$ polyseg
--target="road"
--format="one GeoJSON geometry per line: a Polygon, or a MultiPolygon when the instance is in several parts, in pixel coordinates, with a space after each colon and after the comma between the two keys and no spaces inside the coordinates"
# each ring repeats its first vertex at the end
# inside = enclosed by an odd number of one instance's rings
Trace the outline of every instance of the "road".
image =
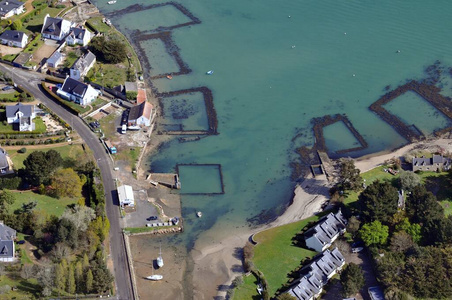
{"type": "Polygon", "coordinates": [[[114,270],[116,289],[116,296],[112,299],[125,300],[135,299],[133,298],[131,279],[125,249],[122,233],[119,223],[119,201],[117,196],[115,183],[113,179],[111,162],[105,149],[96,136],[79,117],[73,115],[62,106],[46,95],[40,88],[41,81],[45,75],[0,64],[0,71],[12,76],[15,83],[24,87],[38,100],[44,104],[65,121],[78,133],[85,143],[92,151],[101,172],[104,187],[106,195],[106,210],[110,223],[110,254],[114,264],[114,270]]]}

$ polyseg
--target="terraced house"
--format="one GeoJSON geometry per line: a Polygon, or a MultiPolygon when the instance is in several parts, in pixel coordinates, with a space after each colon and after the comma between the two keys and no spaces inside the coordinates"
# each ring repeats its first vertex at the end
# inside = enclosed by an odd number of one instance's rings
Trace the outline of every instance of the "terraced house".
{"type": "Polygon", "coordinates": [[[346,227],[347,222],[345,218],[342,214],[341,209],[335,214],[331,213],[324,217],[320,219],[317,225],[307,231],[304,235],[306,246],[319,252],[321,252],[330,247],[335,240],[342,234],[345,233],[346,227]]]}

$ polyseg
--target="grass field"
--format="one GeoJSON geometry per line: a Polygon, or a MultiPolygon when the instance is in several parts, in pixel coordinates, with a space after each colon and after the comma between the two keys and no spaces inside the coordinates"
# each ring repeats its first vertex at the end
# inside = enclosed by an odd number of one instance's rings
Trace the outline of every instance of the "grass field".
{"type": "Polygon", "coordinates": [[[15,202],[11,206],[11,211],[21,208],[23,204],[33,201],[37,201],[37,205],[35,209],[49,216],[52,215],[61,216],[64,211],[68,205],[75,204],[78,199],[76,198],[70,198],[66,197],[58,199],[49,196],[43,195],[38,194],[31,191],[13,191],[15,198],[15,202]]]}
{"type": "Polygon", "coordinates": [[[88,23],[92,28],[101,33],[105,33],[111,31],[111,27],[106,24],[101,20],[104,18],[100,17],[93,17],[95,18],[91,18],[85,23],[88,23]]]}
{"type": "Polygon", "coordinates": [[[258,295],[257,289],[258,279],[252,273],[248,276],[243,276],[244,282],[243,284],[236,289],[234,295],[233,299],[236,300],[246,300],[244,299],[260,300],[262,296],[258,295]]]}
{"type": "Polygon", "coordinates": [[[0,101],[5,102],[14,102],[18,101],[18,96],[19,98],[20,93],[16,91],[15,91],[11,93],[4,93],[0,94],[0,101]]]}
{"type": "Polygon", "coordinates": [[[255,235],[254,239],[259,243],[255,248],[255,252],[253,261],[256,268],[262,272],[267,280],[269,287],[269,294],[274,295],[277,290],[290,280],[287,275],[292,271],[301,265],[301,261],[314,256],[316,252],[293,245],[293,239],[308,223],[317,221],[319,217],[314,216],[304,220],[266,230],[255,235]]]}
{"type": "Polygon", "coordinates": [[[136,167],[136,163],[138,159],[140,153],[140,149],[136,147],[129,147],[126,149],[120,149],[120,150],[116,156],[116,159],[119,160],[123,160],[128,162],[132,169],[135,169],[136,167]]]}
{"type": "Polygon", "coordinates": [[[85,156],[86,154],[83,149],[81,145],[77,144],[72,145],[58,146],[54,146],[50,148],[44,148],[40,149],[38,148],[32,149],[28,149],[27,146],[23,146],[27,149],[27,153],[20,153],[16,151],[8,151],[8,153],[13,162],[14,166],[16,170],[23,168],[23,162],[29,154],[35,151],[43,151],[45,152],[49,150],[55,150],[59,152],[63,159],[71,157],[76,159],[79,157],[85,156]]]}
{"type": "Polygon", "coordinates": [[[14,291],[11,291],[6,294],[1,295],[1,300],[18,299],[35,299],[39,296],[39,292],[41,289],[37,282],[37,279],[31,278],[33,279],[24,280],[18,276],[6,275],[2,275],[0,278],[0,286],[4,286],[8,285],[8,286],[18,288],[14,291]]]}
{"type": "Polygon", "coordinates": [[[127,77],[126,75],[127,69],[123,67],[119,68],[116,64],[101,64],[96,62],[94,67],[88,72],[87,77],[93,82],[111,88],[122,84],[126,81],[127,77]]]}

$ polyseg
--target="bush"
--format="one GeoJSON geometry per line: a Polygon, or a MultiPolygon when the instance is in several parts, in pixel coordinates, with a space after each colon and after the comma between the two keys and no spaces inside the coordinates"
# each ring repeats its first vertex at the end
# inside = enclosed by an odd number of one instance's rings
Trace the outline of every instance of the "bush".
{"type": "Polygon", "coordinates": [[[25,147],[20,149],[17,151],[20,153],[26,153],[27,149],[25,147]]]}
{"type": "Polygon", "coordinates": [[[12,24],[11,27],[12,30],[18,30],[22,28],[22,23],[20,19],[15,20],[12,24]]]}
{"type": "Polygon", "coordinates": [[[137,96],[137,92],[135,91],[126,91],[126,98],[129,100],[136,100],[137,96]]]}

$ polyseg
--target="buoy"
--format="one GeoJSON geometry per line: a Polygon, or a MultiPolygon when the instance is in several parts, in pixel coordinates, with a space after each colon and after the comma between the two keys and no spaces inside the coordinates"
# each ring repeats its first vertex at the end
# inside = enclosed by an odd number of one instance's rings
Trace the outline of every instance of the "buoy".
{"type": "Polygon", "coordinates": [[[345,33],[344,31],[344,35],[347,35],[346,31],[345,33]]]}
{"type": "Polygon", "coordinates": [[[288,17],[289,18],[291,18],[290,14],[288,17]]]}
{"type": "Polygon", "coordinates": [[[395,52],[399,53],[402,51],[398,50],[395,52]]]}
{"type": "Polygon", "coordinates": [[[355,77],[355,74],[353,74],[353,77],[355,77]]]}
{"type": "Polygon", "coordinates": [[[295,45],[293,45],[292,48],[295,48],[295,45]]]}

